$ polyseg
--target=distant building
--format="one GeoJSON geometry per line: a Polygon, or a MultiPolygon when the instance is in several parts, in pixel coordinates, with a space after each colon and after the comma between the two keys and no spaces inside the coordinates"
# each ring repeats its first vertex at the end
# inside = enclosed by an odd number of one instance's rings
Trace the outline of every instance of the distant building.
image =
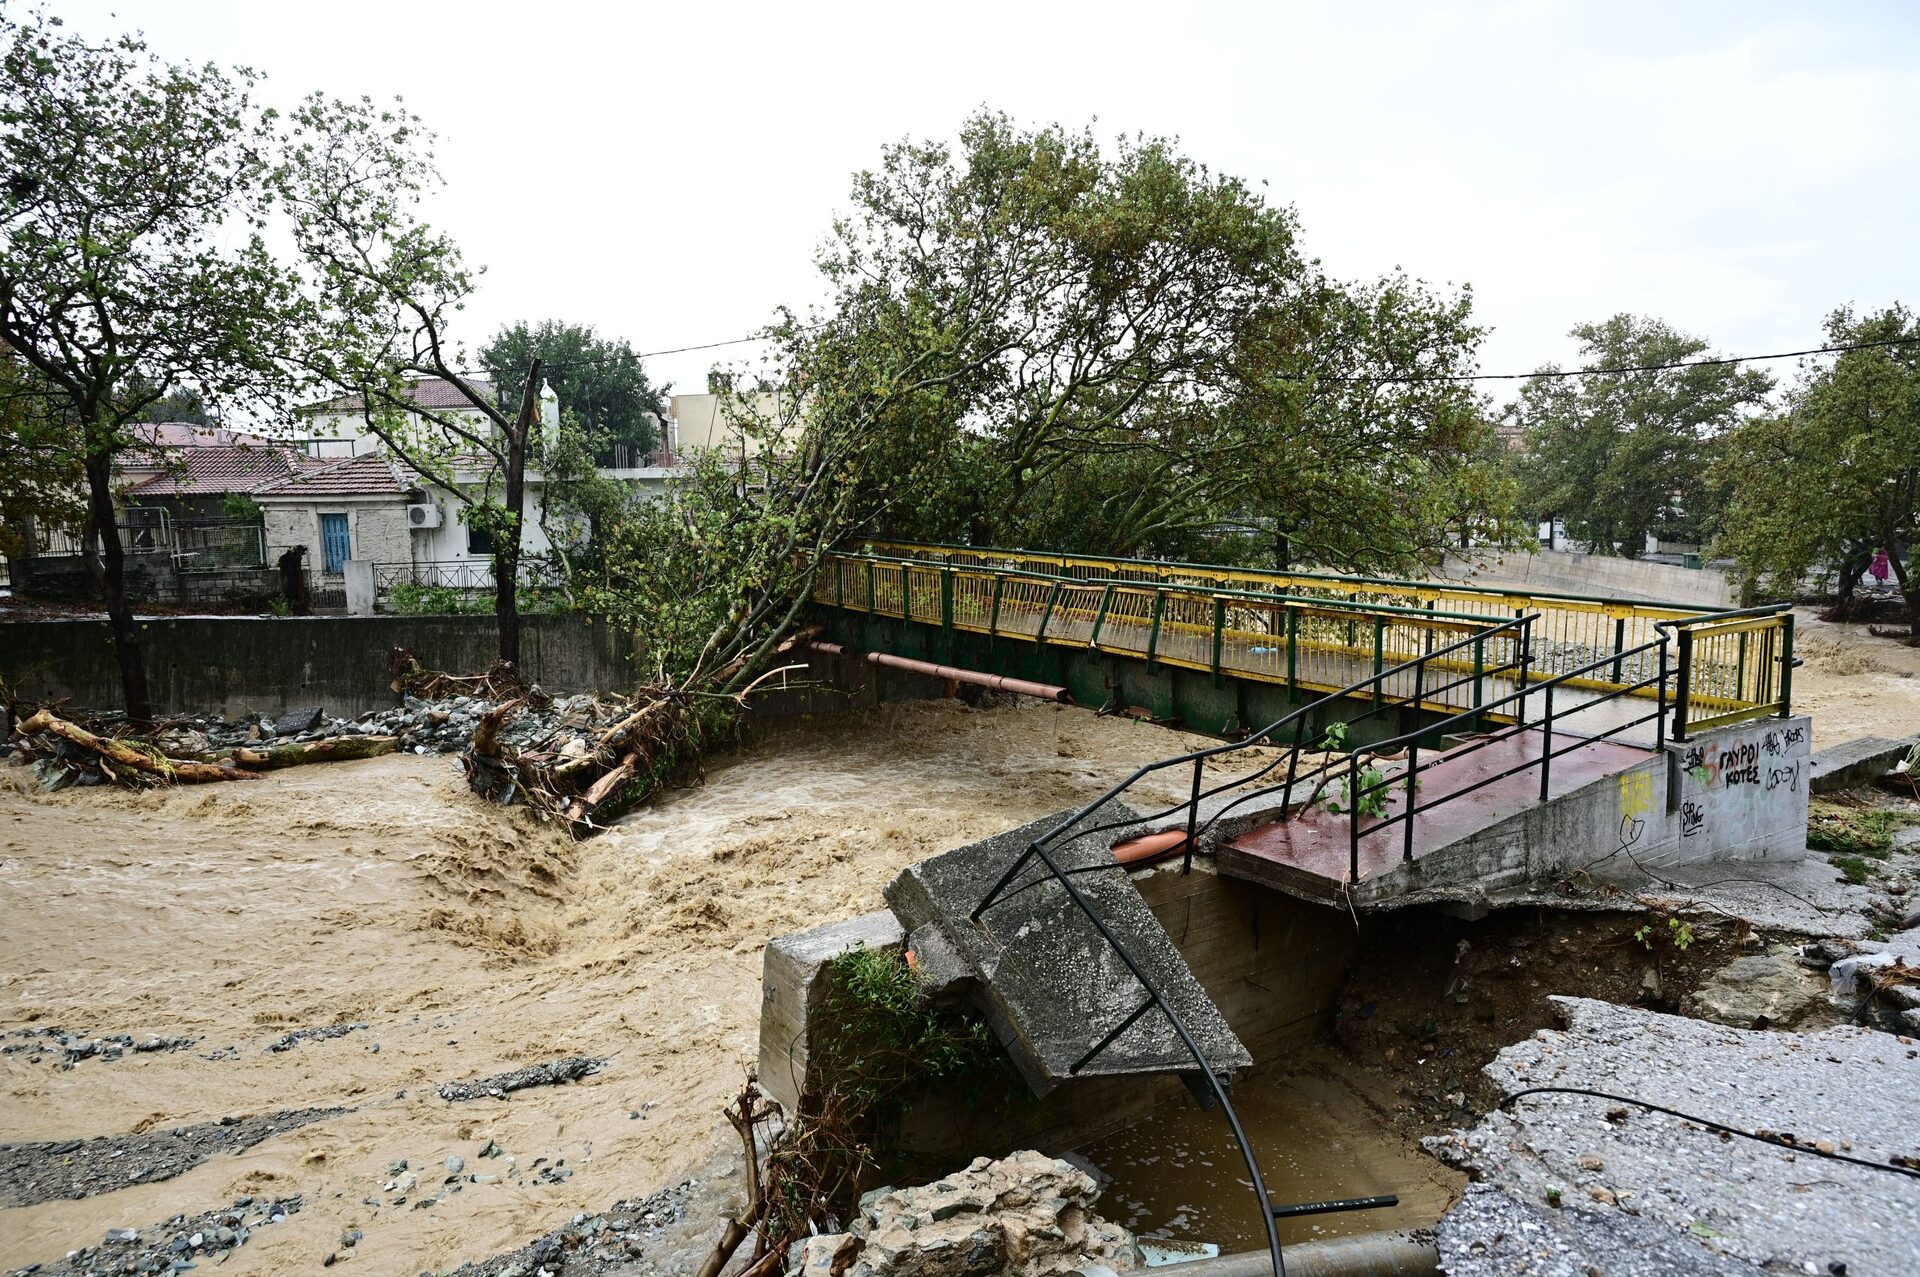
{"type": "MultiPolygon", "coordinates": [[[[296,409],[292,435],[310,456],[321,459],[334,459],[364,455],[383,446],[369,430],[362,396],[351,394],[296,409]]],[[[409,382],[405,396],[417,407],[398,428],[402,437],[418,437],[420,431],[433,425],[420,410],[451,421],[484,437],[495,433],[492,420],[473,405],[461,390],[446,378],[430,377],[409,382]]],[[[557,397],[551,388],[543,385],[540,400],[540,419],[544,430],[557,431],[560,418],[557,397]]],[[[491,402],[496,394],[493,384],[485,378],[467,378],[468,384],[491,402]]],[[[449,435],[453,447],[461,446],[457,435],[449,435]]]]}
{"type": "Polygon", "coordinates": [[[669,451],[677,455],[689,455],[701,451],[719,450],[730,456],[753,456],[762,450],[765,442],[760,438],[749,438],[741,431],[743,422],[751,424],[758,418],[769,424],[780,422],[783,406],[780,396],[772,392],[753,392],[742,395],[726,393],[682,394],[670,396],[669,451]]]}

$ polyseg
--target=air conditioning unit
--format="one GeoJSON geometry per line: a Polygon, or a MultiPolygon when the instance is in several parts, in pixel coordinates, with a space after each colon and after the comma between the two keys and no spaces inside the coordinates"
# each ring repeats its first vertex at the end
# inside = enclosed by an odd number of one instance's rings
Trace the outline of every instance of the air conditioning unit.
{"type": "Polygon", "coordinates": [[[412,529],[438,529],[442,524],[443,517],[441,509],[437,503],[410,504],[407,508],[408,526],[412,529]]]}

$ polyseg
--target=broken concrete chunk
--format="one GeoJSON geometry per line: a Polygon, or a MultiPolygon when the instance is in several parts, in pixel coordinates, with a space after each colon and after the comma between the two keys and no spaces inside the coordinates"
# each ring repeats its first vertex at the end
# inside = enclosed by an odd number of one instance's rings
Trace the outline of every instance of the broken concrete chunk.
{"type": "Polygon", "coordinates": [[[273,723],[273,731],[276,736],[287,736],[317,730],[323,718],[323,709],[319,706],[292,709],[275,719],[273,723]]]}
{"type": "Polygon", "coordinates": [[[1817,1008],[1824,1008],[1827,984],[1801,964],[1794,952],[1776,952],[1737,958],[1689,997],[1686,1010],[1696,1017],[1742,1029],[1789,1028],[1800,1024],[1817,1008]]]}

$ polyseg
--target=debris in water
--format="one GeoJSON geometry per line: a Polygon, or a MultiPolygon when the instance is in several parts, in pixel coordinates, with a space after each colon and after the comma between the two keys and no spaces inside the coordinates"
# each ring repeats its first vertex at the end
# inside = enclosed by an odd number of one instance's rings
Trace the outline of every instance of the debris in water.
{"type": "Polygon", "coordinates": [[[512,1092],[533,1087],[561,1084],[581,1079],[597,1072],[606,1064],[607,1060],[585,1057],[570,1057],[480,1079],[442,1084],[437,1090],[441,1098],[452,1103],[490,1097],[496,1098],[512,1092]]]}

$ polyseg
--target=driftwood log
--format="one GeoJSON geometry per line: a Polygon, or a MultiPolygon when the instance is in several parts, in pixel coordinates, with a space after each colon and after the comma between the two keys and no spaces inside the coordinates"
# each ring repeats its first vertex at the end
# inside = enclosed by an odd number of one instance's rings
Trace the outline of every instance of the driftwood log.
{"type": "Polygon", "coordinates": [[[231,760],[234,765],[252,771],[269,770],[310,763],[371,758],[395,752],[400,746],[399,738],[392,736],[341,736],[306,742],[277,743],[262,748],[240,747],[232,751],[231,760]]]}
{"type": "Polygon", "coordinates": [[[21,735],[49,733],[97,755],[111,766],[117,766],[167,782],[190,783],[258,779],[257,773],[226,764],[167,758],[156,750],[144,749],[124,741],[96,735],[43,709],[17,726],[21,735]]]}

